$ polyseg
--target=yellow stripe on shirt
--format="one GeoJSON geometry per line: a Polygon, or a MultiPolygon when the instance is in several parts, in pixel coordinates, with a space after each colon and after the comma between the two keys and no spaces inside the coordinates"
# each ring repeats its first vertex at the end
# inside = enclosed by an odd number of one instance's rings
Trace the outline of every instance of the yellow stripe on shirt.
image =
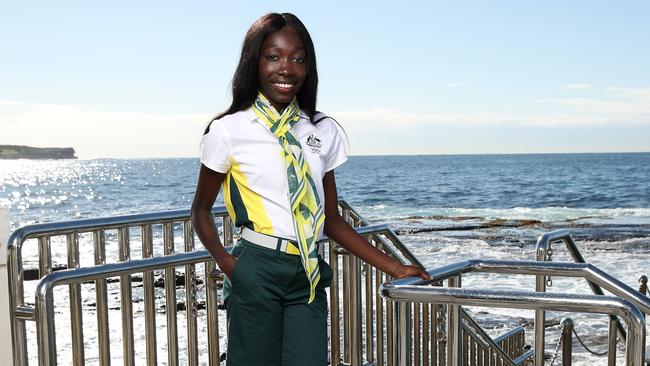
{"type": "MultiPolygon", "coordinates": [[[[244,209],[248,220],[240,215],[239,220],[235,220],[236,224],[244,225],[248,222],[252,223],[254,231],[269,235],[274,235],[273,225],[267,213],[261,197],[256,193],[250,189],[247,178],[241,169],[241,165],[231,157],[231,167],[228,173],[229,186],[238,190],[238,194],[229,189],[228,195],[224,197],[229,214],[234,218],[238,216],[234,213],[239,210],[244,209]],[[234,186],[231,185],[234,181],[234,186]]],[[[223,194],[226,195],[225,189],[223,194]]]]}

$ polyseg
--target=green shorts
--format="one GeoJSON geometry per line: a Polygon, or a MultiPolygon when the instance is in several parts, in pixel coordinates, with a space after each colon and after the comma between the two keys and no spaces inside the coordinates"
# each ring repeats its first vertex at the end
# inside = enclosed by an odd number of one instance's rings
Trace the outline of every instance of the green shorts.
{"type": "Polygon", "coordinates": [[[328,346],[327,327],[328,309],[325,289],[331,284],[332,271],[329,265],[319,257],[320,280],[317,286],[316,296],[312,304],[307,303],[309,296],[309,284],[299,256],[284,253],[253,244],[241,238],[230,253],[238,258],[230,278],[225,278],[223,290],[228,322],[228,341],[226,366],[324,366],[328,364],[328,346]]]}

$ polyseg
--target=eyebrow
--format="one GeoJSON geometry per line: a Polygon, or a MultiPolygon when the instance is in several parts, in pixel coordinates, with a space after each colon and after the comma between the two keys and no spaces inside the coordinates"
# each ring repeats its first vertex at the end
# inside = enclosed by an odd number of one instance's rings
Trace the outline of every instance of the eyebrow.
{"type": "MultiPolygon", "coordinates": [[[[265,49],[272,48],[280,48],[280,45],[275,44],[271,44],[264,48],[267,48],[265,49]]],[[[297,50],[301,50],[305,51],[305,48],[303,47],[296,47],[297,50]]]]}

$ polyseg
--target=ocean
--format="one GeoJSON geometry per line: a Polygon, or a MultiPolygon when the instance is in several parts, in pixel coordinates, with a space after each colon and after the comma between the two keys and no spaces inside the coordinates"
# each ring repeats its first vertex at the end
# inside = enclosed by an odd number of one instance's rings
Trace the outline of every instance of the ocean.
{"type": "MultiPolygon", "coordinates": [[[[423,263],[430,268],[469,258],[534,259],[535,240],[541,233],[561,228],[570,230],[586,260],[635,288],[640,274],[650,275],[650,153],[617,153],[608,154],[452,155],[424,156],[354,156],[336,171],[338,193],[372,223],[388,223],[423,263]]],[[[12,229],[34,223],[190,208],[199,169],[198,159],[184,159],[10,160],[0,161],[0,205],[10,207],[12,229]]],[[[593,349],[603,349],[607,325],[607,317],[579,314],[574,317],[577,332],[593,349]]],[[[514,326],[532,318],[532,312],[489,309],[471,308],[472,313],[482,314],[482,324],[497,333],[504,326],[514,326]]],[[[474,275],[464,279],[463,286],[475,288],[534,289],[533,278],[501,278],[495,283],[495,276],[474,275]]],[[[585,281],[555,278],[549,291],[590,293],[585,281]]],[[[574,364],[606,364],[606,359],[593,357],[578,346],[574,350],[574,364]]],[[[553,260],[569,260],[568,254],[557,245],[553,260]]],[[[551,351],[557,329],[551,327],[547,337],[551,351]]],[[[551,313],[548,318],[558,318],[563,315],[551,313]]]]}

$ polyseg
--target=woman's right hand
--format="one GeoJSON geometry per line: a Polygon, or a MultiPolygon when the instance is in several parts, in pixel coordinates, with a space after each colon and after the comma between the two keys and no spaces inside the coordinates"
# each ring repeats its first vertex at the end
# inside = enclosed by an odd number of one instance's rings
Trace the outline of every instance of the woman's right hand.
{"type": "Polygon", "coordinates": [[[223,255],[219,257],[219,259],[217,263],[219,267],[220,270],[224,273],[230,278],[232,278],[232,272],[235,266],[235,264],[237,260],[237,258],[232,255],[228,253],[224,253],[223,255]]]}
{"type": "Polygon", "coordinates": [[[216,261],[220,271],[230,277],[236,261],[236,258],[229,254],[220,242],[218,233],[211,210],[224,180],[225,174],[213,171],[202,164],[199,173],[197,187],[191,211],[191,216],[193,227],[196,233],[206,249],[216,261]]]}
{"type": "Polygon", "coordinates": [[[400,263],[396,268],[390,275],[395,279],[404,278],[406,277],[417,276],[425,280],[431,280],[431,276],[421,267],[417,265],[405,265],[400,263]]]}

